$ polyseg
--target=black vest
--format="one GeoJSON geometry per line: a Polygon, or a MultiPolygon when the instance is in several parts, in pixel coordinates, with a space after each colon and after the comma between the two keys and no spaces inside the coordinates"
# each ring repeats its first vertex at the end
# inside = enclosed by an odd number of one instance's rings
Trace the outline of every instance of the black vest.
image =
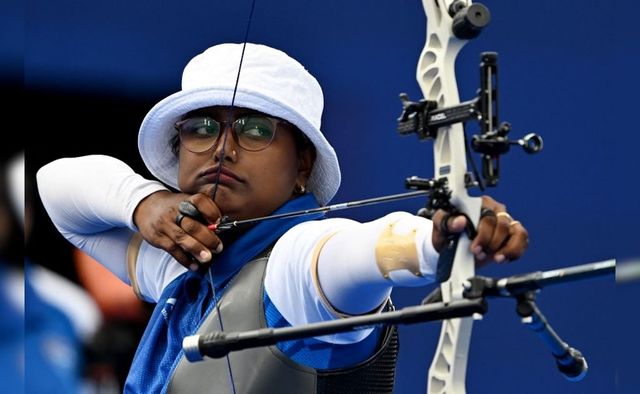
{"type": "MultiPolygon", "coordinates": [[[[367,360],[354,367],[320,371],[296,363],[285,355],[275,346],[247,349],[230,353],[229,357],[237,394],[253,393],[278,394],[351,393],[392,393],[398,352],[398,336],[396,326],[390,326],[385,332],[375,354],[367,360]]],[[[263,281],[268,258],[264,257],[252,261],[245,265],[228,286],[218,305],[221,312],[225,331],[245,331],[266,327],[263,300],[263,281]]],[[[173,394],[232,393],[226,358],[217,359],[206,358],[202,361],[191,363],[182,357],[173,373],[167,392],[173,394]]],[[[215,307],[198,330],[198,335],[220,330],[218,320],[217,311],[215,307]]],[[[390,304],[386,308],[393,308],[390,304]]]]}

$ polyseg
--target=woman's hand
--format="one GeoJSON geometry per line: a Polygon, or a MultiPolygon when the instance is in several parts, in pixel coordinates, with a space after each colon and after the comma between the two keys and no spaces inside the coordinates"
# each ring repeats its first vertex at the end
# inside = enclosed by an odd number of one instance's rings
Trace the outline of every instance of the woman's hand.
{"type": "MultiPolygon", "coordinates": [[[[477,230],[477,235],[470,244],[470,248],[475,257],[477,267],[481,267],[492,261],[500,263],[516,260],[523,255],[528,246],[528,233],[525,227],[518,221],[513,219],[506,211],[506,206],[487,196],[482,196],[482,214],[477,230]]],[[[442,228],[447,229],[450,234],[461,233],[467,225],[467,219],[463,216],[448,215],[444,210],[438,210],[433,217],[433,225],[432,242],[436,250],[440,253],[446,244],[448,234],[443,234],[442,228]],[[442,219],[447,219],[446,226],[442,226],[442,219]]]]}
{"type": "Polygon", "coordinates": [[[179,213],[179,204],[183,201],[187,201],[197,208],[207,222],[211,224],[217,223],[221,216],[219,209],[209,197],[200,193],[191,195],[166,191],[159,191],[148,196],[139,203],[134,212],[134,221],[144,239],[152,245],[166,251],[185,267],[195,270],[198,266],[193,264],[195,259],[201,263],[211,262],[212,253],[220,253],[223,246],[221,240],[204,224],[188,216],[181,215],[180,220],[176,220],[179,213]]]}

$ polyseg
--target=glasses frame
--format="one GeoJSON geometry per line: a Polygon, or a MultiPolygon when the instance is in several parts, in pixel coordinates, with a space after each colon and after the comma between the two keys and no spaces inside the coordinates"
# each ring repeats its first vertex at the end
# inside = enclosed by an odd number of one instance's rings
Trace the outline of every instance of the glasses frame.
{"type": "Polygon", "coordinates": [[[258,152],[267,149],[275,139],[279,124],[292,125],[291,123],[283,119],[258,113],[252,113],[241,115],[233,121],[228,120],[224,121],[220,121],[210,116],[204,115],[188,117],[179,121],[174,124],[174,128],[177,132],[180,143],[184,148],[193,153],[204,153],[218,146],[223,134],[227,133],[227,129],[230,129],[235,142],[243,150],[251,152],[258,152]],[[273,134],[270,141],[265,146],[258,149],[251,149],[244,147],[240,141],[240,138],[237,134],[235,124],[240,120],[247,117],[260,117],[270,121],[273,127],[273,134]],[[183,142],[181,127],[189,121],[196,118],[208,119],[215,123],[220,127],[220,131],[218,135],[210,146],[203,150],[193,150],[186,146],[183,142]]]}

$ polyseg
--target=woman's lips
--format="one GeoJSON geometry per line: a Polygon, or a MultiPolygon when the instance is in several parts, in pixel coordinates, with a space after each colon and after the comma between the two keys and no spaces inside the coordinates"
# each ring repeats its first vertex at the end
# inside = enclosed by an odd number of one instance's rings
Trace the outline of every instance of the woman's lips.
{"type": "Polygon", "coordinates": [[[240,183],[244,182],[240,177],[230,170],[223,167],[220,169],[217,167],[213,167],[206,170],[201,173],[201,177],[209,183],[215,183],[216,181],[220,184],[227,184],[240,183]]]}

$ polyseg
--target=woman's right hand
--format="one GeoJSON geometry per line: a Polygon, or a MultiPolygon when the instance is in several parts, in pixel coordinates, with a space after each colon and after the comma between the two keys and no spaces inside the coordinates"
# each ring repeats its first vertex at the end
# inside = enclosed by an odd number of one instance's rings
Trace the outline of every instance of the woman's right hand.
{"type": "Polygon", "coordinates": [[[147,196],[139,203],[134,212],[133,219],[143,238],[150,244],[166,251],[182,265],[193,270],[194,257],[200,264],[210,262],[212,258],[212,253],[221,253],[223,245],[219,237],[204,224],[188,216],[184,216],[177,224],[176,219],[179,213],[179,204],[183,201],[188,201],[196,207],[209,224],[217,223],[220,219],[221,214],[217,206],[207,195],[199,193],[192,195],[167,191],[158,191],[147,196]]]}

